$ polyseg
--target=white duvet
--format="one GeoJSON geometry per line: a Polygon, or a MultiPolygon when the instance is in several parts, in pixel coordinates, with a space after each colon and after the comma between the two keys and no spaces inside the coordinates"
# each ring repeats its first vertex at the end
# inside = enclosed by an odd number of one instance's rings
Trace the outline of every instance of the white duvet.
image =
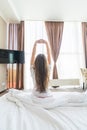
{"type": "Polygon", "coordinates": [[[44,98],[38,98],[32,95],[31,93],[27,92],[20,91],[13,89],[12,89],[5,95],[1,97],[0,98],[0,130],[87,130],[87,92],[80,93],[78,92],[54,92],[52,97],[44,98]]]}

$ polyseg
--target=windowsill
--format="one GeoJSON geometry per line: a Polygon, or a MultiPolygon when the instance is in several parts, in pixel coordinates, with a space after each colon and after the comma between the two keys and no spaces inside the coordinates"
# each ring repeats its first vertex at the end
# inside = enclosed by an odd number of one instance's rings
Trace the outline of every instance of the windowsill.
{"type": "Polygon", "coordinates": [[[73,86],[62,86],[55,88],[51,87],[50,90],[54,92],[59,92],[57,91],[62,92],[83,92],[83,90],[81,86],[77,85],[73,86]]]}
{"type": "MultiPolygon", "coordinates": [[[[50,87],[49,86],[49,90],[51,90],[53,92],[59,92],[57,91],[62,92],[83,92],[83,90],[81,86],[77,85],[71,85],[69,86],[61,86],[56,88],[50,87]]],[[[22,91],[27,92],[32,92],[32,89],[25,89],[22,91]]]]}

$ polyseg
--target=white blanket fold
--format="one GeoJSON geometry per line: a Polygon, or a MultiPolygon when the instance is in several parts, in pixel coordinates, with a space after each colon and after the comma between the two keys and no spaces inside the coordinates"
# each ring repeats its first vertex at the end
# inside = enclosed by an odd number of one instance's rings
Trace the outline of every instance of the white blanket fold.
{"type": "Polygon", "coordinates": [[[13,89],[10,89],[8,93],[1,97],[0,98],[0,130],[78,130],[87,130],[87,92],[80,93],[74,92],[54,92],[52,97],[44,98],[38,98],[34,96],[33,96],[31,92],[25,92],[13,89]]]}
{"type": "Polygon", "coordinates": [[[6,96],[7,100],[8,100],[15,103],[20,107],[24,107],[26,105],[30,106],[41,107],[47,109],[51,109],[57,107],[72,107],[70,106],[75,107],[82,107],[87,106],[87,94],[86,92],[82,93],[77,92],[71,93],[73,92],[65,93],[64,92],[57,94],[59,93],[53,93],[53,96],[51,97],[43,98],[39,98],[35,96],[34,96],[30,93],[20,91],[16,90],[12,89],[14,90],[9,91],[9,92],[6,96]]]}

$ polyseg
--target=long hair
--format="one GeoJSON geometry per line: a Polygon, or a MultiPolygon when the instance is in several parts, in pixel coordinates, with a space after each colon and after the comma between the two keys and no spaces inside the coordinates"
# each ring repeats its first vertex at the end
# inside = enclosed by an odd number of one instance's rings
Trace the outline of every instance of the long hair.
{"type": "Polygon", "coordinates": [[[41,92],[45,92],[47,87],[48,87],[49,76],[48,65],[45,55],[41,54],[37,55],[37,56],[35,60],[35,77],[37,88],[38,91],[41,92]]]}

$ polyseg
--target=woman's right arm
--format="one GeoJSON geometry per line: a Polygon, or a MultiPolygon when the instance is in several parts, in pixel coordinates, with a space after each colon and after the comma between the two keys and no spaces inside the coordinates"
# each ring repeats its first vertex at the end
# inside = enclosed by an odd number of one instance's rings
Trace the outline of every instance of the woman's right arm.
{"type": "Polygon", "coordinates": [[[47,56],[48,64],[51,64],[51,60],[50,51],[48,44],[46,43],[47,52],[47,56]]]}

